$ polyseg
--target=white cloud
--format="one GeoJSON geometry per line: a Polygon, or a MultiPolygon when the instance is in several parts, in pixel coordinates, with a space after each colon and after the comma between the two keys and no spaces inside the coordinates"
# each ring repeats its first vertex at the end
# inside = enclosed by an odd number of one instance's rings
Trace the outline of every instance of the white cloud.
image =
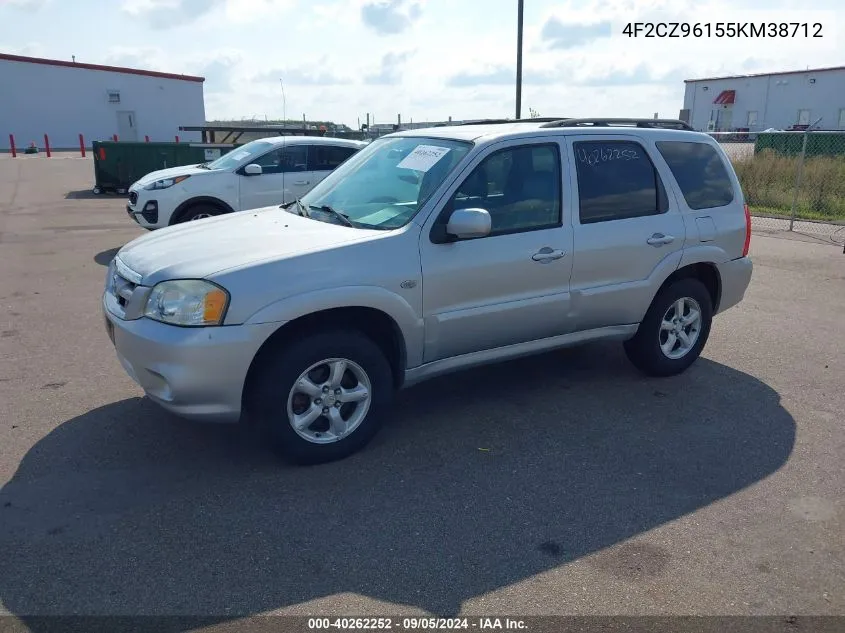
{"type": "Polygon", "coordinates": [[[122,7],[123,11],[134,17],[144,20],[151,28],[160,30],[183,27],[200,19],[220,6],[223,0],[124,0],[122,7]]]}
{"type": "Polygon", "coordinates": [[[296,5],[296,0],[227,0],[225,6],[225,17],[230,23],[241,24],[247,24],[264,19],[271,20],[277,20],[296,5]]]}
{"type": "Polygon", "coordinates": [[[9,54],[33,57],[45,57],[45,49],[39,42],[30,42],[19,45],[4,45],[0,44],[0,50],[9,54]]]}
{"type": "Polygon", "coordinates": [[[39,11],[45,7],[48,4],[49,0],[5,0],[4,4],[13,8],[33,12],[39,11]]]}
{"type": "Polygon", "coordinates": [[[361,6],[361,19],[366,26],[379,35],[393,35],[402,33],[410,29],[413,25],[422,15],[422,2],[415,0],[369,0],[361,6]]]}

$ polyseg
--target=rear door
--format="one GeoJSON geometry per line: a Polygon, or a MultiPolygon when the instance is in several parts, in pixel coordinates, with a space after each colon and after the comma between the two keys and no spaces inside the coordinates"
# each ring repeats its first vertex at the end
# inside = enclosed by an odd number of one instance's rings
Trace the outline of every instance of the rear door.
{"type": "Polygon", "coordinates": [[[574,167],[570,172],[570,188],[573,198],[574,257],[571,281],[572,315],[579,330],[640,322],[650,304],[655,290],[654,279],[669,274],[678,266],[683,250],[686,235],[685,224],[673,191],[667,190],[668,170],[664,163],[656,164],[651,155],[655,150],[643,139],[635,135],[617,134],[568,136],[569,154],[574,167]]]}
{"type": "Polygon", "coordinates": [[[308,192],[313,185],[311,176],[308,170],[308,158],[311,147],[305,144],[289,144],[284,147],[282,160],[283,178],[283,190],[279,204],[288,203],[308,192]]]}

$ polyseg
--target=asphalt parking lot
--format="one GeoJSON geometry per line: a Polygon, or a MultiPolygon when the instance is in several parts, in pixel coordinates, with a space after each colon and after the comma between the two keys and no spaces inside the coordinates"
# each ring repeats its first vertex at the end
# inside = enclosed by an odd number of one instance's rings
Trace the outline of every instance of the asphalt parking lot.
{"type": "Polygon", "coordinates": [[[0,158],[0,610],[20,616],[54,614],[203,614],[228,619],[263,613],[372,615],[455,614],[845,614],[845,258],[841,247],[762,234],[751,240],[755,274],[745,303],[717,318],[704,356],[683,376],[660,380],[639,376],[615,344],[593,345],[458,374],[417,386],[400,396],[395,419],[365,451],[341,462],[312,468],[288,467],[237,427],[197,425],[172,417],[147,401],[118,364],[102,324],[100,297],[107,263],[117,248],[143,232],[123,212],[123,199],[90,195],[94,170],[86,158],[0,158]]]}

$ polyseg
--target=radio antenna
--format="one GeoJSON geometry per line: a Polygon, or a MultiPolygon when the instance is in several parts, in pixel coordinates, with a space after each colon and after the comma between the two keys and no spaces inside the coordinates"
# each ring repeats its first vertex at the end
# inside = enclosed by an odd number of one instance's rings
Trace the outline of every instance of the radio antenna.
{"type": "Polygon", "coordinates": [[[280,77],[280,84],[282,93],[283,103],[283,126],[286,121],[286,99],[283,81],[280,77]]]}
{"type": "MultiPolygon", "coordinates": [[[[286,159],[286,97],[282,78],[280,78],[280,83],[283,100],[283,111],[282,134],[283,139],[282,146],[282,161],[281,163],[283,166],[286,159]]],[[[283,204],[286,204],[284,185],[283,187],[282,196],[283,204]]]]}

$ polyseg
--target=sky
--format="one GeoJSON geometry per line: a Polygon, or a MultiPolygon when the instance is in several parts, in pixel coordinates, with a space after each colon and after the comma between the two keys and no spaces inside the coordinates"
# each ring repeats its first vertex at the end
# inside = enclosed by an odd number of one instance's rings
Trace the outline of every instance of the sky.
{"type": "MultiPolygon", "coordinates": [[[[0,52],[77,61],[204,76],[207,119],[302,118],[333,121],[356,127],[369,111],[372,122],[432,121],[514,116],[517,36],[517,0],[107,0],[0,0],[0,52]]],[[[845,4],[838,0],[788,1],[750,0],[686,2],[679,0],[524,0],[522,116],[533,110],[542,116],[677,117],[683,103],[684,79],[845,65],[845,44],[838,23],[845,23],[845,4]],[[747,21],[821,23],[822,38],[737,39],[627,37],[622,31],[628,22],[710,23],[747,21]]]]}

